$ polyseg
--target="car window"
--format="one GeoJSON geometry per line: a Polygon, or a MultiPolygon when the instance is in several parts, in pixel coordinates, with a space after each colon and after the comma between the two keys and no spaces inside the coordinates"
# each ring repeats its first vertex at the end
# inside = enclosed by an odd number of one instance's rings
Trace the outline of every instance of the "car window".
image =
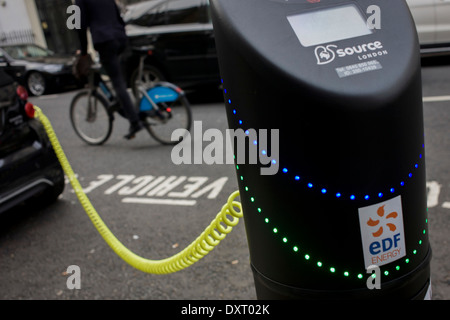
{"type": "Polygon", "coordinates": [[[206,18],[206,22],[208,23],[212,23],[212,19],[210,9],[210,0],[206,0],[206,4],[204,8],[206,18]]]}
{"type": "Polygon", "coordinates": [[[125,16],[124,19],[127,24],[131,24],[141,26],[152,26],[161,25],[165,24],[165,9],[168,3],[164,2],[156,2],[150,1],[137,5],[133,6],[133,9],[128,11],[125,16]]]}
{"type": "Polygon", "coordinates": [[[48,56],[52,53],[51,52],[39,47],[32,45],[21,45],[17,46],[8,46],[3,48],[6,53],[10,56],[15,59],[22,59],[29,58],[44,57],[48,56]]]}
{"type": "Polygon", "coordinates": [[[180,24],[195,23],[204,22],[204,13],[201,6],[202,2],[199,0],[173,0],[168,2],[167,13],[167,24],[171,25],[174,24],[180,24]]]}
{"type": "Polygon", "coordinates": [[[48,56],[52,54],[52,52],[36,46],[35,46],[30,45],[26,47],[27,52],[30,57],[44,57],[48,56]]]}
{"type": "Polygon", "coordinates": [[[127,24],[137,25],[138,26],[149,27],[165,25],[182,24],[205,22],[207,22],[207,9],[204,0],[167,0],[165,1],[147,1],[137,5],[131,6],[129,11],[125,15],[124,19],[127,24]]]}

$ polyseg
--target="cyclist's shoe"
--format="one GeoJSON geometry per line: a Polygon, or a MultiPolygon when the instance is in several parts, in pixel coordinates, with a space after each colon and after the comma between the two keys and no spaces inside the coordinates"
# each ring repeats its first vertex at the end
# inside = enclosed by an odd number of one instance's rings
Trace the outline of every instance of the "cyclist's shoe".
{"type": "Polygon", "coordinates": [[[130,140],[134,138],[137,132],[138,132],[144,128],[141,122],[137,122],[130,125],[129,132],[124,137],[125,139],[130,140]]]}

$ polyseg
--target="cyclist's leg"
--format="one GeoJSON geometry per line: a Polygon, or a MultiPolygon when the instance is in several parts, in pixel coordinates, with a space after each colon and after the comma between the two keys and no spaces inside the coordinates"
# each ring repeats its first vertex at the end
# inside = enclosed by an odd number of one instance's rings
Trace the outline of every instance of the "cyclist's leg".
{"type": "Polygon", "coordinates": [[[96,48],[100,55],[101,62],[111,80],[117,95],[117,97],[121,104],[127,117],[131,124],[129,132],[125,137],[129,139],[135,136],[133,135],[142,128],[139,118],[130,96],[127,91],[126,83],[121,70],[120,59],[121,45],[119,41],[110,41],[108,42],[97,45],[96,48]]]}

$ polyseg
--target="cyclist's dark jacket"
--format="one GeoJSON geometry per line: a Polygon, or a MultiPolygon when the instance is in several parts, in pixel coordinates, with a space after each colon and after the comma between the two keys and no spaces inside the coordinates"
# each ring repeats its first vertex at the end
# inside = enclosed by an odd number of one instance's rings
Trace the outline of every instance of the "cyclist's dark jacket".
{"type": "Polygon", "coordinates": [[[114,0],[76,0],[76,5],[80,7],[81,11],[81,29],[79,33],[82,54],[87,54],[87,36],[86,31],[89,27],[92,37],[94,47],[99,44],[116,39],[122,41],[126,41],[127,37],[125,31],[125,24],[122,18],[121,18],[119,10],[114,0]]]}

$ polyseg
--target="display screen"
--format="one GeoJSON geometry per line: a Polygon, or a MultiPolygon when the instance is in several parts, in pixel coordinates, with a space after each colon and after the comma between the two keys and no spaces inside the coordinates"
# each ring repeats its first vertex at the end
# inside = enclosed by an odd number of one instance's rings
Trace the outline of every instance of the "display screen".
{"type": "Polygon", "coordinates": [[[365,18],[357,7],[353,4],[303,13],[289,16],[287,18],[302,45],[306,47],[342,40],[365,35],[371,34],[372,30],[368,28],[365,18]]]}

